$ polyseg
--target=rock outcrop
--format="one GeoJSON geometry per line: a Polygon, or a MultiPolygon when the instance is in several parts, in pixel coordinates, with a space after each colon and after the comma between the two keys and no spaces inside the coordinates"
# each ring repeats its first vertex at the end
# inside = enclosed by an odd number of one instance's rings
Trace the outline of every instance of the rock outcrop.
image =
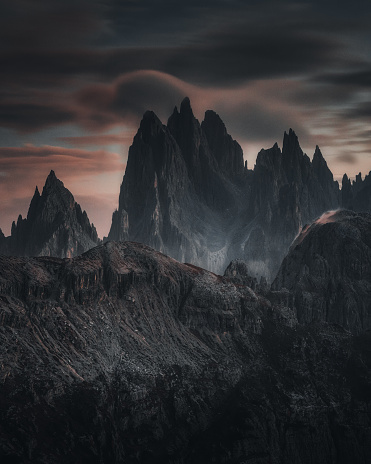
{"type": "Polygon", "coordinates": [[[80,204],[76,203],[72,194],[55,175],[54,171],[51,171],[47,178],[41,196],[37,187],[29,207],[27,218],[18,217],[17,222],[12,224],[11,235],[0,240],[0,253],[5,255],[22,256],[41,256],[72,257],[80,254],[97,245],[99,241],[95,227],[89,221],[86,212],[81,210],[80,204]]]}
{"type": "Polygon", "coordinates": [[[317,146],[312,161],[301,150],[297,137],[292,130],[284,135],[282,153],[277,144],[268,150],[263,150],[259,153],[254,170],[247,170],[243,163],[242,149],[228,133],[220,117],[213,111],[206,112],[204,121],[200,124],[194,116],[188,97],[181,103],[180,112],[176,107],[165,127],[153,112],[147,112],[144,116],[129,152],[128,162],[120,193],[118,210],[114,214],[108,239],[115,240],[127,239],[148,244],[180,261],[187,261],[221,274],[232,259],[244,259],[255,277],[263,276],[271,280],[275,275],[290,245],[302,226],[327,210],[338,207],[340,203],[339,187],[317,146]]]}
{"type": "Polygon", "coordinates": [[[247,286],[190,265],[181,264],[141,244],[108,242],[74,259],[0,257],[0,458],[3,463],[141,463],[182,464],[248,462],[252,464],[366,463],[371,461],[371,384],[370,332],[353,337],[341,328],[322,323],[306,326],[298,325],[288,291],[275,291],[263,297],[247,286]]]}
{"type": "Polygon", "coordinates": [[[357,333],[371,328],[371,214],[341,210],[327,212],[310,225],[305,226],[294,242],[287,256],[284,260],[273,284],[274,289],[288,288],[295,296],[295,306],[299,322],[305,323],[325,321],[338,324],[348,330],[357,333]]]}
{"type": "Polygon", "coordinates": [[[342,185],[342,207],[345,208],[356,211],[366,211],[371,212],[371,172],[362,179],[361,173],[358,174],[353,182],[351,182],[346,174],[343,176],[342,185]]]}

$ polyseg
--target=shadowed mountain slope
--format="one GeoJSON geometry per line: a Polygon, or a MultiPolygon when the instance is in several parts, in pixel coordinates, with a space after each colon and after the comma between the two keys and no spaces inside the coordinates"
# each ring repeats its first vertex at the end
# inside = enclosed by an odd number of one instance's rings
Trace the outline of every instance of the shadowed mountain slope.
{"type": "Polygon", "coordinates": [[[204,121],[200,124],[194,116],[188,98],[182,102],[179,112],[176,107],[165,127],[153,112],[147,112],[144,116],[129,152],[128,162],[120,193],[119,208],[113,215],[109,239],[114,240],[127,239],[145,243],[181,261],[188,261],[221,274],[230,261],[237,258],[245,260],[254,274],[272,279],[291,243],[303,224],[313,220],[324,211],[338,207],[340,203],[339,187],[317,146],[312,162],[303,152],[294,131],[285,132],[282,153],[277,144],[259,153],[254,170],[248,170],[244,167],[241,147],[230,136],[219,116],[213,111],[206,112],[204,121]]]}
{"type": "Polygon", "coordinates": [[[27,216],[24,220],[20,214],[17,223],[13,222],[10,236],[0,239],[0,253],[15,256],[41,256],[72,257],[80,254],[97,245],[99,241],[95,227],[89,221],[86,212],[81,210],[80,204],[76,203],[72,194],[55,175],[54,171],[51,171],[47,178],[41,196],[37,187],[30,204],[27,216]]]}
{"type": "Polygon", "coordinates": [[[371,340],[368,332],[356,337],[338,327],[323,324],[298,326],[289,291],[269,292],[263,297],[236,278],[248,279],[246,268],[236,262],[228,272],[237,282],[190,265],[181,264],[143,245],[109,242],[73,259],[0,257],[0,376],[0,462],[41,463],[89,462],[94,463],[175,463],[180,464],[248,462],[253,464],[284,463],[368,463],[371,457],[370,378],[371,340]]]}
{"type": "Polygon", "coordinates": [[[367,329],[371,329],[371,214],[341,210],[327,212],[310,225],[306,226],[295,240],[288,254],[284,259],[273,285],[275,289],[286,288],[295,294],[295,305],[299,322],[308,323],[315,321],[325,321],[338,324],[347,329],[357,333],[367,329]]]}

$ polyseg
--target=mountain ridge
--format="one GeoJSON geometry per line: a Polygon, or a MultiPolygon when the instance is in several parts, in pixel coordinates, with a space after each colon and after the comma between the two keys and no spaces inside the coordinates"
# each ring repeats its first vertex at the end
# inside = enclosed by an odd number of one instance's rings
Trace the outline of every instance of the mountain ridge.
{"type": "MultiPolygon", "coordinates": [[[[273,280],[292,242],[305,224],[310,223],[326,211],[342,207],[349,209],[371,211],[371,175],[362,180],[360,173],[352,183],[344,174],[341,191],[317,145],[312,160],[301,149],[298,138],[292,129],[284,133],[282,151],[276,142],[272,148],[258,152],[254,169],[247,169],[241,147],[229,134],[220,116],[212,110],[206,111],[204,120],[200,123],[194,116],[189,98],[184,98],[178,111],[176,106],[166,125],[151,111],[145,113],[129,151],[128,161],[119,196],[119,207],[113,214],[108,240],[129,240],[143,242],[181,261],[186,261],[222,274],[230,262],[236,259],[244,259],[257,280],[262,276],[269,281],[273,280]]],[[[74,201],[52,171],[48,177],[42,194],[36,189],[26,218],[19,217],[13,224],[10,238],[0,232],[0,252],[7,254],[73,256],[90,248],[99,242],[94,226],[90,224],[88,217],[74,201]],[[45,201],[49,187],[53,194],[45,201]]]]}
{"type": "MultiPolygon", "coordinates": [[[[253,171],[244,166],[242,150],[238,143],[232,139],[220,117],[212,110],[207,111],[201,125],[194,116],[189,99],[185,98],[181,104],[179,112],[176,107],[165,126],[156,116],[158,132],[152,132],[144,123],[148,115],[144,117],[129,153],[128,161],[120,192],[119,208],[114,213],[108,239],[113,240],[128,239],[145,243],[181,261],[187,261],[221,274],[232,259],[244,259],[256,277],[263,276],[269,280],[273,279],[291,243],[303,225],[314,220],[324,212],[349,204],[351,195],[342,193],[317,145],[312,160],[302,151],[297,136],[292,129],[284,133],[282,151],[276,143],[272,148],[259,151],[253,171]]],[[[345,188],[351,192],[357,188],[352,185],[345,188]]]]}
{"type": "Polygon", "coordinates": [[[245,282],[255,285],[244,263],[235,263],[224,278],[197,267],[180,263],[142,244],[129,242],[108,242],[71,259],[14,257],[0,256],[0,356],[0,455],[2,462],[39,463],[91,462],[105,464],[119,462],[167,464],[195,464],[209,462],[235,462],[248,459],[253,464],[365,463],[371,458],[370,375],[370,331],[355,336],[338,326],[322,322],[300,325],[296,317],[293,295],[287,290],[251,289],[245,282]]]}
{"type": "Polygon", "coordinates": [[[0,238],[0,253],[8,255],[21,256],[40,256],[73,257],[97,245],[99,241],[95,227],[90,222],[86,213],[74,199],[72,194],[56,176],[52,169],[47,177],[41,195],[37,186],[31,200],[26,219],[19,215],[17,222],[12,222],[11,236],[0,238]]]}

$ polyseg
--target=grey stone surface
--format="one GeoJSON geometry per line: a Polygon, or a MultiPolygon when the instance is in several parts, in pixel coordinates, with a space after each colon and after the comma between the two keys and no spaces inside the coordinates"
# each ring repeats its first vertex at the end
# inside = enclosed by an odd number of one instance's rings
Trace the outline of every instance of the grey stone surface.
{"type": "Polygon", "coordinates": [[[99,241],[95,227],[89,221],[86,212],[81,210],[80,204],[76,203],[72,194],[55,175],[54,171],[51,171],[47,178],[41,196],[37,187],[29,207],[27,218],[18,217],[17,223],[13,222],[10,237],[0,237],[0,253],[5,255],[22,256],[41,256],[72,257],[80,254],[97,245],[99,241]]]}
{"type": "Polygon", "coordinates": [[[108,242],[74,259],[0,257],[0,456],[3,463],[143,463],[180,464],[249,462],[253,464],[366,463],[371,460],[371,340],[369,331],[355,336],[337,326],[322,323],[301,325],[297,322],[291,293],[285,290],[267,292],[265,297],[246,286],[191,265],[181,264],[141,244],[108,242]]]}
{"type": "Polygon", "coordinates": [[[272,281],[290,245],[302,226],[327,210],[340,206],[340,189],[317,146],[312,162],[302,151],[295,133],[291,130],[284,135],[282,153],[277,144],[270,149],[260,151],[253,171],[244,167],[241,147],[230,136],[219,116],[213,111],[206,111],[204,120],[201,125],[193,115],[189,99],[182,102],[179,112],[176,107],[165,127],[152,111],[145,114],[129,152],[127,167],[121,188],[118,211],[114,213],[109,239],[114,240],[129,239],[147,244],[181,261],[186,261],[221,274],[232,259],[242,259],[246,261],[253,276],[258,278],[262,276],[272,281]]]}
{"type": "Polygon", "coordinates": [[[367,329],[371,329],[371,214],[341,210],[326,213],[313,223],[303,228],[301,234],[297,237],[283,262],[272,287],[276,289],[286,288],[294,294],[298,320],[303,323],[309,323],[313,321],[325,321],[338,324],[348,330],[358,333],[367,329]]]}

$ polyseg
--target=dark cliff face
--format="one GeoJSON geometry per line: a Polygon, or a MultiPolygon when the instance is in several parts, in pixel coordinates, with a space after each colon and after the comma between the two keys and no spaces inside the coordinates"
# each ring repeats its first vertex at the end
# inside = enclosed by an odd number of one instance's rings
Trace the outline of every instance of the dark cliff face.
{"type": "MultiPolygon", "coordinates": [[[[184,464],[213,462],[290,463],[367,463],[371,459],[370,376],[370,335],[352,337],[341,329],[324,324],[305,327],[297,324],[288,291],[268,292],[264,298],[245,285],[189,265],[181,264],[143,245],[109,242],[73,259],[0,257],[0,352],[1,356],[0,409],[0,462],[37,463],[94,462],[105,463],[173,463],[184,464]]],[[[246,269],[237,263],[231,267],[231,277],[246,276],[246,269]]]]}
{"type": "Polygon", "coordinates": [[[295,132],[290,129],[289,133],[285,133],[282,152],[276,143],[270,150],[262,150],[258,155],[251,184],[250,204],[246,216],[246,223],[252,222],[250,238],[245,245],[245,260],[250,256],[255,256],[255,263],[250,263],[252,268],[255,264],[258,268],[266,270],[262,274],[270,278],[274,277],[293,240],[303,225],[312,221],[324,212],[339,207],[339,188],[338,183],[333,181],[333,177],[317,146],[312,163],[308,156],[303,153],[295,132]]]}
{"type": "Polygon", "coordinates": [[[82,211],[80,205],[76,203],[73,196],[58,178],[52,170],[47,178],[41,196],[37,187],[29,207],[27,218],[18,217],[17,223],[13,222],[10,236],[0,241],[0,252],[7,255],[22,256],[44,256],[67,257],[75,256],[97,245],[99,241],[95,227],[91,225],[85,211],[82,211]]]}
{"type": "Polygon", "coordinates": [[[245,259],[252,273],[258,278],[262,275],[270,280],[274,277],[291,243],[302,225],[313,220],[325,211],[338,207],[340,203],[339,187],[317,146],[312,162],[302,151],[295,133],[291,130],[284,136],[282,153],[277,145],[259,153],[254,170],[249,172],[244,166],[242,148],[229,135],[223,122],[215,112],[207,110],[203,123],[199,123],[193,114],[189,99],[182,102],[179,112],[176,107],[165,127],[152,112],[146,113],[130,150],[127,166],[120,193],[119,209],[114,213],[109,239],[114,240],[128,239],[145,243],[181,261],[188,261],[221,274],[232,259],[245,259]]]}
{"type": "Polygon", "coordinates": [[[295,293],[295,305],[299,322],[306,323],[314,321],[325,321],[338,324],[347,329],[356,333],[371,328],[371,215],[367,213],[357,213],[344,210],[327,212],[312,224],[305,227],[294,242],[288,255],[284,260],[272,287],[276,289],[284,287],[295,293]]]}
{"type": "Polygon", "coordinates": [[[342,207],[352,210],[357,211],[371,211],[371,171],[363,180],[360,172],[352,183],[345,174],[342,181],[342,207]]]}
{"type": "MultiPolygon", "coordinates": [[[[221,130],[221,137],[230,148],[235,167],[233,172],[224,172],[220,169],[216,153],[217,147],[210,148],[206,134],[194,116],[188,98],[182,102],[180,110],[175,109],[166,126],[162,124],[153,112],[147,112],[144,116],[139,129],[130,148],[127,166],[120,193],[119,208],[114,214],[108,239],[115,240],[129,239],[147,244],[179,260],[201,265],[206,268],[221,271],[230,260],[229,253],[231,238],[236,228],[235,224],[240,220],[239,213],[242,207],[243,185],[237,185],[230,180],[242,179],[246,173],[240,156],[242,151],[226,132],[224,125],[216,124],[221,130]]],[[[208,124],[208,130],[212,131],[212,124],[208,124]]]]}

